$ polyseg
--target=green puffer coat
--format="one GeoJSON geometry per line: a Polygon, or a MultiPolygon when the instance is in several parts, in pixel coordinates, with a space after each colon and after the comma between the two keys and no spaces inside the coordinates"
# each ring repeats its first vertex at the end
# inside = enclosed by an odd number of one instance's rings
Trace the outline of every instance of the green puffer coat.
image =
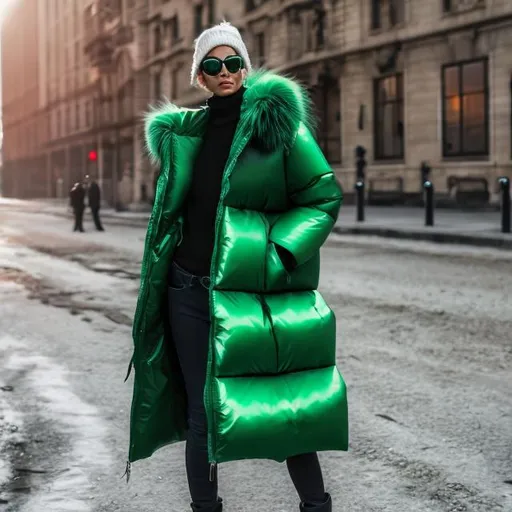
{"type": "MultiPolygon", "coordinates": [[[[281,461],[297,453],[326,450],[347,450],[348,430],[346,387],[336,367],[336,319],[317,289],[319,278],[319,251],[336,221],[342,198],[340,187],[310,131],[309,100],[300,86],[293,81],[269,72],[256,72],[248,76],[240,117],[225,170],[216,223],[216,242],[213,254],[210,291],[211,325],[207,378],[204,397],[208,421],[208,446],[210,463],[249,458],[266,458],[281,461]],[[287,249],[295,259],[295,268],[284,268],[275,246],[287,249]]],[[[167,323],[166,306],[166,277],[173,253],[180,240],[182,207],[191,181],[193,164],[201,144],[209,109],[181,109],[169,104],[149,114],[146,120],[146,137],[149,153],[161,166],[153,212],[148,226],[141,275],[141,285],[133,326],[135,379],[131,415],[129,462],[148,457],[160,447],[186,438],[186,393],[167,323]]]]}

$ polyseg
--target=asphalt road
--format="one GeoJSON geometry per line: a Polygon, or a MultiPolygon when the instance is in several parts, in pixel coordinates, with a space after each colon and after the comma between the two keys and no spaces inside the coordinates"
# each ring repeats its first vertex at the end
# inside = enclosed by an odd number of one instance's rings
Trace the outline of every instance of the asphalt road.
{"type": "MultiPolygon", "coordinates": [[[[357,237],[331,237],[323,251],[321,289],[338,317],[338,364],[348,384],[351,425],[351,450],[347,453],[321,453],[327,487],[334,497],[334,512],[379,512],[512,511],[512,303],[512,252],[357,237]]],[[[15,212],[0,206],[0,510],[12,512],[183,512],[190,509],[181,444],[160,450],[151,459],[135,463],[129,485],[122,479],[128,447],[128,424],[132,382],[123,383],[131,350],[130,322],[135,305],[144,231],[140,228],[107,225],[106,233],[72,233],[66,219],[40,214],[15,212]]],[[[298,502],[284,466],[270,461],[242,461],[222,465],[218,474],[227,512],[298,511],[298,502]]]]}

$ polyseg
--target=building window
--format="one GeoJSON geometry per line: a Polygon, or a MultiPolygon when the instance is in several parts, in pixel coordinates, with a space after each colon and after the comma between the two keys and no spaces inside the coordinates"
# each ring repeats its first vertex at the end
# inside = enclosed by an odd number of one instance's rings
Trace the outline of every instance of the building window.
{"type": "Polygon", "coordinates": [[[171,99],[175,99],[178,98],[179,94],[179,73],[181,71],[177,68],[171,71],[171,99]]]}
{"type": "Polygon", "coordinates": [[[371,26],[372,30],[383,29],[389,29],[399,24],[404,22],[405,16],[405,9],[404,0],[371,0],[371,26]]]}
{"type": "Polygon", "coordinates": [[[202,32],[203,28],[203,6],[204,5],[200,4],[194,7],[194,17],[195,35],[197,36],[202,32]]]}
{"type": "Polygon", "coordinates": [[[179,20],[177,15],[175,15],[170,21],[170,25],[171,41],[174,43],[178,41],[180,37],[179,24],[179,20]]]}
{"type": "Polygon", "coordinates": [[[443,156],[447,157],[456,156],[481,156],[488,155],[489,128],[488,123],[489,112],[488,75],[488,62],[486,58],[442,66],[442,86],[443,104],[442,108],[443,120],[443,156]]]}
{"type": "Polygon", "coordinates": [[[75,128],[76,130],[80,130],[81,129],[81,125],[80,104],[78,100],[75,105],[75,128]]]}
{"type": "Polygon", "coordinates": [[[391,76],[376,79],[374,82],[374,151],[376,160],[397,159],[403,159],[404,155],[404,113],[403,90],[403,74],[396,74],[391,76]]]}
{"type": "Polygon", "coordinates": [[[265,52],[265,36],[264,32],[261,32],[254,35],[254,43],[255,48],[254,48],[256,56],[256,66],[259,67],[264,66],[266,61],[265,52]]]}
{"type": "Polygon", "coordinates": [[[153,35],[154,41],[153,39],[154,47],[154,54],[157,54],[161,52],[162,48],[162,43],[161,30],[160,25],[158,25],[154,28],[153,35]]]}
{"type": "Polygon", "coordinates": [[[59,138],[61,133],[61,115],[60,110],[57,110],[56,115],[56,137],[59,138]]]}
{"type": "Polygon", "coordinates": [[[207,7],[208,13],[208,25],[211,26],[214,24],[215,20],[215,0],[208,0],[208,9],[207,7]]]}
{"type": "Polygon", "coordinates": [[[485,7],[485,0],[440,0],[442,5],[442,9],[444,13],[458,13],[465,12],[483,7],[485,7]]]}
{"type": "Polygon", "coordinates": [[[90,128],[92,123],[92,116],[91,101],[87,100],[85,104],[85,124],[86,128],[90,128]]]}
{"type": "Polygon", "coordinates": [[[161,77],[161,72],[156,72],[153,79],[154,81],[154,99],[159,100],[162,93],[161,82],[162,75],[161,77]]]}

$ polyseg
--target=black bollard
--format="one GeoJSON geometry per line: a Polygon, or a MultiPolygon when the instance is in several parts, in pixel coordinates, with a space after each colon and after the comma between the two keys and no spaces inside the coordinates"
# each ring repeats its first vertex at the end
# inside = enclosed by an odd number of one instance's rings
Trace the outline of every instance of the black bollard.
{"type": "Polygon", "coordinates": [[[357,210],[357,222],[364,222],[365,218],[364,208],[365,196],[365,190],[364,192],[365,187],[364,182],[360,180],[360,181],[356,182],[355,187],[356,192],[357,210]]]}
{"type": "Polygon", "coordinates": [[[420,189],[422,185],[423,187],[425,183],[425,182],[430,180],[430,174],[432,169],[431,168],[426,161],[423,161],[420,166],[420,173],[421,177],[420,178],[420,189]]]}
{"type": "Polygon", "coordinates": [[[431,181],[428,180],[423,183],[424,188],[425,216],[425,226],[434,226],[434,189],[433,185],[431,181]]]}
{"type": "Polygon", "coordinates": [[[510,203],[511,205],[510,196],[510,179],[507,177],[501,177],[499,180],[501,191],[501,231],[504,233],[511,233],[511,216],[510,203]]]}
{"type": "Polygon", "coordinates": [[[355,149],[356,165],[356,182],[355,186],[357,210],[357,221],[362,223],[365,219],[364,207],[365,205],[365,170],[367,163],[365,159],[366,149],[362,146],[358,145],[355,149]]]}

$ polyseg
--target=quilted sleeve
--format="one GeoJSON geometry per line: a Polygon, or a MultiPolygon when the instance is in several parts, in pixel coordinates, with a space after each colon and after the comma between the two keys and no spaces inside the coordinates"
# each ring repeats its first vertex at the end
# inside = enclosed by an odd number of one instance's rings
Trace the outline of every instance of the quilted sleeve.
{"type": "Polygon", "coordinates": [[[293,257],[293,266],[301,265],[309,260],[321,247],[330,233],[337,219],[343,196],[341,187],[337,181],[333,172],[309,130],[305,126],[301,126],[299,130],[295,141],[286,160],[287,190],[292,207],[281,215],[272,227],[270,234],[270,241],[276,245],[281,253],[285,250],[293,257]]]}

